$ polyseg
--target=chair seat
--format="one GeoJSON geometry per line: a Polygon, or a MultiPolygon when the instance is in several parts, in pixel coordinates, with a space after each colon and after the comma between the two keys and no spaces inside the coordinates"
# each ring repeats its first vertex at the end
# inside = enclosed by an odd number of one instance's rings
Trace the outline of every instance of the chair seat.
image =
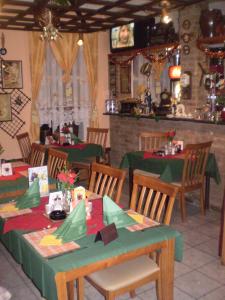
{"type": "Polygon", "coordinates": [[[160,270],[158,266],[152,259],[145,255],[118,265],[113,266],[91,274],[87,277],[92,281],[96,283],[99,287],[109,291],[114,291],[134,283],[145,278],[146,277],[160,270]]]}
{"type": "Polygon", "coordinates": [[[150,176],[155,178],[159,178],[161,176],[159,174],[153,173],[147,171],[136,169],[135,169],[133,173],[136,174],[147,176],[150,176]]]}

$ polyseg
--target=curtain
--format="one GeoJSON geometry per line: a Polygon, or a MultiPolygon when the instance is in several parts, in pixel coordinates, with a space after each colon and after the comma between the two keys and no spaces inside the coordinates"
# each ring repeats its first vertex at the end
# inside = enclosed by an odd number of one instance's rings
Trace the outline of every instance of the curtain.
{"type": "Polygon", "coordinates": [[[57,40],[50,43],[53,53],[57,62],[64,72],[62,80],[64,81],[62,82],[68,83],[71,79],[71,74],[72,68],[76,60],[79,47],[77,44],[78,38],[78,34],[76,33],[62,33],[62,38],[58,38],[57,40]]]}
{"type": "Polygon", "coordinates": [[[31,136],[32,141],[39,140],[39,129],[40,131],[39,118],[37,108],[37,100],[43,74],[43,67],[45,59],[45,44],[40,38],[40,32],[32,32],[28,34],[30,35],[29,36],[30,56],[31,72],[32,94],[31,113],[31,126],[30,130],[31,136]]]}
{"type": "Polygon", "coordinates": [[[84,52],[84,57],[86,65],[88,78],[91,103],[92,108],[91,119],[90,125],[94,127],[99,127],[98,112],[96,104],[97,91],[98,79],[98,69],[97,71],[98,65],[98,33],[92,33],[90,34],[84,34],[84,42],[83,46],[84,52]]]}
{"type": "Polygon", "coordinates": [[[59,124],[62,127],[64,123],[75,122],[79,127],[79,137],[83,140],[85,137],[84,128],[88,127],[90,120],[90,113],[91,109],[90,105],[89,88],[86,66],[84,62],[83,47],[79,47],[77,55],[76,63],[73,65],[71,75],[71,81],[66,83],[62,81],[63,71],[56,61],[49,45],[47,48],[43,79],[41,85],[38,101],[38,106],[41,124],[47,124],[55,130],[59,124]]]}

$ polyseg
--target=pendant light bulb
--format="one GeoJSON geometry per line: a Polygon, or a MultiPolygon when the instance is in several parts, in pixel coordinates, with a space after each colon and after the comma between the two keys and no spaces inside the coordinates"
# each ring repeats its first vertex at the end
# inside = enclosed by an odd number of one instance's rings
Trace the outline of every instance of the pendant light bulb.
{"type": "Polygon", "coordinates": [[[79,33],[79,38],[77,44],[79,46],[83,46],[83,33],[79,33]]]}

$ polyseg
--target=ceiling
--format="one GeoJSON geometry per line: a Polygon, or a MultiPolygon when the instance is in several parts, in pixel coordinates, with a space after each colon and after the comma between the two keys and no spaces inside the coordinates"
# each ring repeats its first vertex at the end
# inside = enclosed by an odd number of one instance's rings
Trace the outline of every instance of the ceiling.
{"type": "MultiPolygon", "coordinates": [[[[161,0],[88,0],[69,0],[74,5],[58,5],[53,2],[61,0],[1,0],[0,21],[0,29],[16,30],[37,31],[41,29],[34,17],[35,12],[39,11],[46,5],[53,10],[59,17],[59,23],[58,25],[59,31],[66,32],[92,32],[109,29],[114,26],[117,26],[134,21],[145,20],[151,17],[157,16],[161,14],[161,0]]],[[[203,0],[170,0],[170,10],[184,7],[201,1],[203,0]]]]}

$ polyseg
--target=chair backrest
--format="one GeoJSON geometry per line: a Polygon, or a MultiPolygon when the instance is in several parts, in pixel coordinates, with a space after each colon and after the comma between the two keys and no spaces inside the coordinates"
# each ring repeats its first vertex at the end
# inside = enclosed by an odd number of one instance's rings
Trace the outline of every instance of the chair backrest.
{"type": "Polygon", "coordinates": [[[62,168],[67,166],[67,163],[68,153],[57,150],[53,148],[49,148],[48,153],[48,176],[49,176],[56,179],[57,178],[57,174],[61,171],[62,168]]]}
{"type": "Polygon", "coordinates": [[[125,170],[120,169],[105,165],[96,163],[92,163],[91,176],[89,186],[89,190],[102,196],[107,195],[113,199],[116,203],[119,203],[121,195],[123,185],[125,180],[126,172],[125,170]]]}
{"type": "Polygon", "coordinates": [[[150,152],[159,150],[165,144],[167,140],[166,133],[164,132],[141,132],[139,136],[139,151],[150,151],[150,152]]]}
{"type": "Polygon", "coordinates": [[[23,132],[25,133],[19,134],[16,137],[21,151],[22,157],[24,162],[30,163],[31,146],[31,144],[28,132],[23,132]]]}
{"type": "Polygon", "coordinates": [[[87,130],[87,143],[100,144],[104,149],[106,146],[108,131],[110,131],[106,128],[94,128],[88,127],[87,130]]]}
{"type": "Polygon", "coordinates": [[[212,145],[212,141],[207,142],[195,144],[188,144],[185,148],[185,156],[183,172],[182,179],[182,186],[187,188],[189,186],[198,186],[198,185],[203,183],[207,161],[211,145],[212,145]]]}
{"type": "Polygon", "coordinates": [[[45,158],[45,154],[46,150],[45,146],[36,143],[32,143],[31,150],[30,161],[30,165],[34,167],[39,166],[43,166],[45,158]]]}
{"type": "Polygon", "coordinates": [[[134,174],[132,195],[131,199],[130,208],[131,209],[139,213],[156,221],[167,225],[170,223],[171,217],[176,195],[179,189],[174,185],[166,183],[157,178],[152,177],[139,174],[134,174]]]}

